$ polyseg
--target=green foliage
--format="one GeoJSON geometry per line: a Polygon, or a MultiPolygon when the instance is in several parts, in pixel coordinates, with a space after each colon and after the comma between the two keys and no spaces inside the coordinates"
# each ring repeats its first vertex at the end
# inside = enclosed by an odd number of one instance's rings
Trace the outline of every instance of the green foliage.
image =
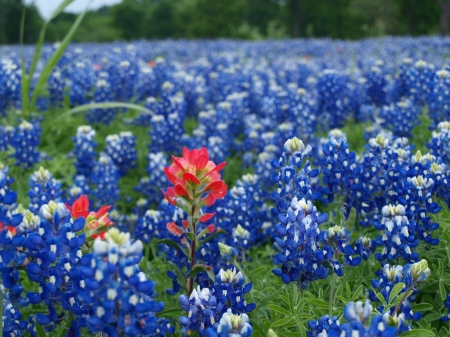
{"type": "MultiPolygon", "coordinates": [[[[439,33],[441,15],[445,15],[436,1],[408,0],[338,0],[328,1],[306,0],[132,0],[123,0],[118,4],[88,11],[83,24],[73,37],[73,41],[82,42],[110,41],[119,40],[181,38],[233,38],[258,40],[263,39],[280,39],[288,37],[329,37],[339,39],[352,39],[388,35],[410,35],[414,36],[439,33]]],[[[18,43],[21,12],[25,0],[0,0],[0,43],[18,43]]],[[[48,26],[47,42],[61,41],[78,15],[71,13],[62,13],[48,26]]],[[[37,39],[39,29],[43,21],[34,5],[26,5],[27,11],[24,43],[32,43],[37,39]]]]}
{"type": "MultiPolygon", "coordinates": [[[[20,29],[22,12],[25,2],[22,0],[0,0],[0,44],[18,44],[20,41],[20,29]]],[[[26,18],[27,23],[25,27],[23,42],[28,44],[36,41],[38,37],[40,27],[42,26],[43,20],[40,16],[39,12],[33,4],[25,5],[27,15],[26,18]]]]}

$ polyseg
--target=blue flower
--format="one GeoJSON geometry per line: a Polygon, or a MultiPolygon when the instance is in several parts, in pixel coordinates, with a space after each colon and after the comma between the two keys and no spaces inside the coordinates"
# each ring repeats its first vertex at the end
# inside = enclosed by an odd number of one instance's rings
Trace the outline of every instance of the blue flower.
{"type": "Polygon", "coordinates": [[[77,127],[77,135],[73,139],[75,145],[75,149],[72,153],[75,158],[75,166],[77,171],[77,175],[85,176],[88,180],[91,177],[92,171],[95,165],[95,159],[97,155],[95,148],[97,144],[94,140],[96,133],[91,127],[87,125],[77,127]]]}
{"type": "Polygon", "coordinates": [[[137,164],[136,137],[130,132],[122,132],[118,135],[110,135],[106,137],[106,141],[107,145],[105,150],[112,160],[116,166],[121,176],[126,175],[129,170],[136,168],[137,164]]]}

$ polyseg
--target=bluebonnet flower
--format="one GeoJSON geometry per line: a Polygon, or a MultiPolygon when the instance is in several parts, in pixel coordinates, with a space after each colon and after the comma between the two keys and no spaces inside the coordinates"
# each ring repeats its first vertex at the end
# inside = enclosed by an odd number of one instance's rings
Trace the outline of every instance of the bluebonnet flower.
{"type": "Polygon", "coordinates": [[[137,164],[136,137],[130,132],[120,132],[120,135],[110,135],[106,137],[106,143],[107,143],[105,151],[110,157],[112,159],[118,170],[120,175],[122,176],[126,175],[129,170],[136,168],[137,164]]]}
{"type": "Polygon", "coordinates": [[[355,152],[349,150],[349,147],[346,136],[342,131],[336,129],[329,132],[329,136],[328,141],[321,145],[322,153],[320,156],[320,164],[324,186],[321,190],[322,195],[328,197],[322,199],[328,203],[334,201],[335,195],[338,195],[342,200],[342,202],[349,197],[348,193],[355,179],[356,161],[356,156],[355,152]]]}
{"type": "Polygon", "coordinates": [[[252,285],[251,283],[244,285],[245,280],[241,272],[237,272],[234,267],[226,270],[221,269],[216,277],[216,281],[214,285],[214,293],[221,298],[221,301],[226,303],[227,307],[232,309],[233,313],[247,313],[252,311],[256,308],[256,303],[247,304],[244,298],[246,294],[250,292],[252,285]]]}
{"type": "MultiPolygon", "coordinates": [[[[180,320],[183,336],[188,329],[198,331],[199,335],[208,337],[215,336],[234,336],[233,334],[229,335],[230,329],[226,327],[225,322],[219,321],[225,313],[232,311],[235,315],[234,318],[237,319],[239,314],[243,318],[247,317],[246,312],[250,312],[255,308],[255,304],[246,304],[244,295],[250,291],[251,287],[251,283],[244,285],[244,279],[242,273],[232,269],[225,270],[221,269],[216,278],[216,282],[212,288],[198,286],[192,293],[189,298],[185,295],[180,295],[179,299],[183,310],[188,313],[188,317],[180,316],[180,320]]],[[[236,333],[252,333],[252,328],[250,324],[246,325],[244,320],[243,324],[234,327],[236,333]]]]}
{"type": "Polygon", "coordinates": [[[434,76],[433,83],[433,87],[430,93],[428,108],[429,108],[429,116],[431,120],[431,128],[434,128],[444,121],[450,120],[450,104],[448,104],[450,97],[450,73],[447,69],[443,69],[436,72],[434,76]]]}
{"type": "Polygon", "coordinates": [[[350,302],[345,306],[343,316],[347,322],[340,324],[336,316],[331,318],[327,315],[313,321],[308,321],[308,326],[311,331],[307,331],[308,337],[352,337],[356,336],[363,337],[394,337],[407,330],[404,325],[404,318],[402,314],[397,317],[392,317],[387,314],[382,315],[378,314],[371,317],[373,309],[368,299],[366,302],[350,302]]]}
{"type": "Polygon", "coordinates": [[[92,175],[91,181],[95,187],[93,190],[93,194],[95,197],[97,206],[106,205],[112,205],[120,199],[119,188],[118,183],[119,177],[119,173],[117,168],[112,160],[108,155],[104,153],[100,153],[100,156],[93,170],[92,175]]]}
{"type": "Polygon", "coordinates": [[[92,195],[92,193],[91,189],[88,184],[87,178],[83,175],[78,175],[74,177],[74,184],[69,188],[68,193],[67,200],[69,204],[73,204],[73,202],[77,200],[81,195],[92,195]]]}
{"type": "Polygon", "coordinates": [[[289,208],[285,214],[282,213],[278,215],[279,224],[275,228],[276,234],[274,235],[275,247],[281,252],[276,255],[276,262],[282,264],[281,269],[274,269],[273,273],[282,278],[284,283],[294,282],[303,288],[306,288],[308,284],[317,279],[325,279],[328,275],[328,260],[332,258],[333,254],[332,248],[327,246],[320,247],[319,238],[320,231],[319,225],[327,220],[327,214],[320,214],[309,200],[293,198],[289,208]]]}
{"type": "MultiPolygon", "coordinates": [[[[14,179],[8,176],[9,171],[9,167],[0,162],[0,205],[8,206],[11,208],[13,208],[17,199],[17,193],[11,189],[10,185],[14,182],[14,179]]],[[[2,222],[1,219],[0,217],[0,222],[2,222]]]]}
{"type": "Polygon", "coordinates": [[[253,329],[249,322],[249,317],[245,314],[233,314],[232,310],[228,309],[222,316],[216,330],[213,330],[213,328],[208,328],[206,332],[206,337],[248,337],[252,335],[253,329]]]}
{"type": "Polygon", "coordinates": [[[387,75],[383,66],[383,61],[378,60],[375,66],[372,67],[369,72],[366,73],[365,77],[366,81],[365,85],[367,89],[367,94],[371,102],[377,106],[383,106],[386,102],[386,90],[387,82],[386,77],[387,75]]]}
{"type": "Polygon", "coordinates": [[[75,106],[88,103],[88,92],[94,87],[95,83],[95,75],[93,66],[90,62],[84,61],[77,61],[73,63],[68,65],[64,72],[67,77],[67,87],[69,91],[69,95],[71,106],[75,106]]]}
{"type": "Polygon", "coordinates": [[[374,254],[378,261],[382,262],[388,262],[402,257],[409,263],[417,262],[419,258],[418,252],[414,252],[414,248],[418,245],[419,241],[416,237],[416,224],[414,220],[410,222],[405,214],[405,208],[401,205],[387,205],[383,207],[382,212],[383,217],[380,223],[375,220],[374,227],[382,232],[382,236],[378,235],[376,241],[378,246],[383,247],[382,252],[374,254]]]}
{"type": "Polygon", "coordinates": [[[116,78],[113,89],[115,93],[115,99],[121,101],[125,102],[131,100],[134,94],[136,84],[136,80],[138,75],[138,65],[135,61],[130,58],[130,59],[120,61],[119,63],[114,66],[115,70],[114,74],[116,78]]]}
{"type": "MultiPolygon", "coordinates": [[[[115,109],[107,108],[102,109],[93,109],[87,112],[86,117],[87,121],[92,124],[103,124],[110,125],[114,119],[115,115],[115,109]]],[[[113,100],[111,86],[107,78],[102,78],[97,81],[95,88],[94,94],[94,103],[104,103],[109,102],[113,100]]]]}
{"type": "Polygon", "coordinates": [[[150,66],[146,65],[141,65],[138,74],[138,82],[136,86],[136,93],[139,100],[144,100],[148,97],[155,96],[158,88],[156,81],[156,77],[153,70],[150,66]]]}
{"type": "Polygon", "coordinates": [[[2,58],[0,61],[0,116],[5,116],[7,109],[16,108],[21,108],[21,72],[20,61],[7,58],[2,58]]]}
{"type": "Polygon", "coordinates": [[[313,331],[307,330],[307,337],[324,337],[333,336],[333,332],[336,336],[340,336],[341,331],[343,330],[340,324],[339,320],[337,316],[330,317],[329,315],[325,315],[316,320],[308,320],[308,328],[313,331]]]}
{"type": "Polygon", "coordinates": [[[10,126],[6,125],[7,126],[0,126],[0,151],[4,151],[6,152],[12,144],[11,144],[14,133],[14,128],[10,126]]]}
{"type": "Polygon", "coordinates": [[[357,239],[355,243],[355,252],[359,255],[365,260],[367,260],[368,259],[370,255],[374,253],[377,247],[377,245],[376,240],[374,240],[370,238],[362,236],[357,239]]]}
{"type": "Polygon", "coordinates": [[[61,108],[64,100],[64,94],[65,84],[62,72],[58,69],[55,69],[52,73],[48,79],[48,89],[50,98],[50,102],[52,106],[56,107],[61,108]]]}
{"type": "Polygon", "coordinates": [[[38,214],[42,206],[50,202],[50,201],[59,202],[61,197],[62,191],[62,183],[58,180],[53,177],[52,173],[42,167],[40,167],[38,171],[34,172],[29,179],[29,185],[30,189],[27,193],[30,201],[29,210],[35,214],[38,214]]]}
{"type": "Polygon", "coordinates": [[[154,115],[151,120],[152,129],[148,133],[151,139],[151,144],[149,145],[149,149],[151,153],[162,152],[173,153],[180,152],[181,145],[180,144],[180,140],[183,133],[183,125],[184,121],[177,113],[173,113],[166,117],[163,115],[154,115]]]}
{"type": "Polygon", "coordinates": [[[86,125],[82,125],[77,128],[77,135],[73,139],[75,145],[75,149],[73,152],[75,159],[75,166],[77,171],[77,175],[85,176],[88,180],[90,178],[93,169],[95,165],[95,159],[97,155],[95,148],[97,144],[94,140],[96,133],[90,126],[86,125]]]}
{"type": "Polygon", "coordinates": [[[181,331],[184,336],[188,336],[186,332],[189,330],[194,330],[198,332],[199,336],[204,337],[207,329],[214,326],[221,318],[225,305],[222,301],[213,294],[209,288],[201,288],[198,286],[196,290],[194,288],[189,298],[185,295],[180,295],[179,300],[183,310],[188,313],[188,316],[181,316],[179,320],[182,327],[181,331]]]}
{"type": "Polygon", "coordinates": [[[407,74],[408,77],[406,82],[409,90],[409,98],[418,105],[422,106],[429,102],[428,101],[431,90],[433,79],[435,73],[433,65],[426,62],[422,60],[418,60],[409,70],[407,74]]]}
{"type": "Polygon", "coordinates": [[[139,185],[134,189],[141,193],[148,199],[149,203],[155,204],[160,202],[162,198],[160,190],[165,187],[167,183],[167,179],[164,173],[164,167],[167,166],[167,161],[166,156],[164,152],[159,152],[155,153],[149,153],[147,159],[148,159],[147,166],[147,170],[148,176],[140,178],[139,185]]]}
{"type": "Polygon", "coordinates": [[[257,175],[249,174],[245,174],[236,182],[236,186],[232,188],[223,201],[219,203],[216,209],[219,215],[216,224],[233,235],[226,242],[231,245],[235,246],[240,252],[243,258],[248,247],[267,242],[268,234],[271,234],[273,230],[273,215],[267,202],[266,198],[267,194],[261,186],[261,181],[257,175]]]}
{"type": "MultiPolygon", "coordinates": [[[[422,317],[420,312],[414,313],[411,308],[411,304],[415,301],[416,295],[418,292],[417,285],[425,280],[429,277],[430,273],[426,260],[421,260],[421,261],[403,266],[399,265],[396,266],[384,265],[383,269],[374,273],[378,276],[378,279],[372,280],[372,285],[374,289],[379,291],[388,304],[390,295],[390,294],[395,285],[401,282],[405,284],[398,296],[402,296],[412,290],[412,292],[409,296],[405,298],[395,307],[391,307],[388,313],[394,317],[396,315],[403,315],[403,320],[418,320],[422,317]]],[[[371,292],[369,294],[372,301],[377,302],[379,301],[375,294],[371,292]]],[[[403,330],[409,330],[411,326],[404,322],[403,330]]],[[[378,307],[378,312],[385,312],[383,304],[378,307]]]]}
{"type": "Polygon", "coordinates": [[[351,92],[348,86],[349,79],[347,75],[341,73],[335,70],[326,69],[321,75],[316,85],[318,95],[317,110],[319,113],[316,117],[317,119],[325,130],[337,128],[342,126],[344,121],[347,119],[351,109],[350,103],[351,99],[351,92]]]}
{"type": "Polygon", "coordinates": [[[130,242],[130,233],[124,233],[113,227],[105,234],[105,242],[100,239],[95,240],[93,253],[83,256],[81,263],[80,272],[84,278],[83,285],[79,290],[79,297],[83,304],[90,308],[89,313],[85,320],[88,331],[95,333],[102,332],[113,335],[123,334],[127,336],[165,336],[165,333],[173,333],[175,327],[171,327],[166,319],[156,317],[155,313],[160,312],[164,307],[164,303],[155,301],[152,297],[154,293],[154,282],[147,279],[144,273],[140,271],[138,265],[142,257],[143,246],[141,241],[130,242]]]}
{"type": "Polygon", "coordinates": [[[312,169],[310,163],[307,159],[312,149],[310,145],[306,146],[297,138],[295,137],[286,141],[284,145],[285,150],[278,161],[272,159],[271,164],[274,169],[278,170],[278,174],[272,175],[272,179],[277,185],[277,191],[272,193],[271,197],[275,200],[277,209],[272,210],[277,214],[285,214],[288,210],[289,204],[294,198],[297,200],[304,198],[311,200],[315,200],[320,197],[320,193],[313,190],[311,184],[311,179],[317,176],[320,170],[312,169]]]}
{"type": "Polygon", "coordinates": [[[434,156],[442,158],[446,162],[444,163],[450,164],[450,122],[446,121],[438,123],[437,127],[438,131],[432,133],[432,137],[427,145],[430,150],[430,154],[434,155],[434,156]]]}
{"type": "Polygon", "coordinates": [[[319,234],[319,240],[325,244],[324,250],[328,250],[330,247],[334,253],[329,259],[329,261],[334,271],[339,277],[343,276],[343,264],[351,266],[358,266],[361,261],[361,257],[353,255],[357,254],[354,248],[349,244],[351,236],[349,231],[345,228],[338,226],[333,226],[327,230],[323,231],[319,234]],[[344,255],[344,263],[339,262],[339,255],[344,255]]]}
{"type": "Polygon", "coordinates": [[[382,120],[381,125],[386,128],[392,131],[395,136],[400,137],[410,137],[413,128],[420,123],[419,117],[421,113],[420,107],[413,102],[409,100],[405,100],[389,106],[384,106],[380,111],[379,116],[382,120]]]}
{"type": "Polygon", "coordinates": [[[14,149],[15,151],[13,155],[16,160],[16,164],[24,167],[25,168],[29,168],[33,167],[35,163],[39,162],[41,159],[41,155],[36,148],[40,145],[41,129],[37,124],[33,124],[24,120],[23,120],[20,125],[16,127],[10,144],[14,149]]]}
{"type": "Polygon", "coordinates": [[[134,230],[134,234],[137,239],[141,240],[147,244],[152,238],[163,238],[167,232],[166,227],[167,222],[159,210],[150,209],[146,211],[144,216],[139,217],[137,225],[134,230]]]}

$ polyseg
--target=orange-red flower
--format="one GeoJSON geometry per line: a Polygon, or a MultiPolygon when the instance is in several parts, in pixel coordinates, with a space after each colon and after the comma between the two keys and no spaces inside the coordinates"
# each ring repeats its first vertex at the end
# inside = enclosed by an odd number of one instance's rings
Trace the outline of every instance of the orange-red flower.
{"type": "MultiPolygon", "coordinates": [[[[68,204],[64,204],[69,211],[72,217],[76,219],[83,216],[86,220],[86,228],[91,230],[95,230],[104,226],[112,226],[113,222],[108,218],[108,212],[112,206],[102,206],[97,212],[89,211],[89,199],[85,195],[81,195],[72,205],[72,208],[68,204]]],[[[103,238],[105,232],[102,232],[97,235],[92,235],[93,239],[99,236],[103,238]]]]}
{"type": "MultiPolygon", "coordinates": [[[[6,226],[7,229],[10,233],[11,231],[11,234],[15,235],[16,233],[16,228],[12,226],[6,226]]],[[[4,223],[0,222],[0,233],[4,228],[5,227],[4,223]]]]}
{"type": "Polygon", "coordinates": [[[66,203],[65,205],[68,210],[73,218],[76,219],[80,217],[82,217],[87,218],[87,217],[89,213],[89,200],[85,195],[81,195],[72,205],[72,207],[71,207],[66,203]]]}
{"type": "Polygon", "coordinates": [[[220,171],[225,167],[226,163],[224,162],[218,165],[209,160],[209,155],[206,148],[190,150],[184,147],[182,157],[176,157],[172,156],[173,162],[169,167],[165,167],[164,171],[168,179],[174,186],[168,188],[167,192],[162,191],[166,199],[173,205],[177,205],[177,198],[182,197],[191,201],[196,193],[202,193],[204,200],[207,205],[212,205],[216,200],[224,197],[227,191],[227,186],[224,181],[220,180],[221,176],[220,171]],[[208,191],[210,193],[205,195],[208,191]]]}

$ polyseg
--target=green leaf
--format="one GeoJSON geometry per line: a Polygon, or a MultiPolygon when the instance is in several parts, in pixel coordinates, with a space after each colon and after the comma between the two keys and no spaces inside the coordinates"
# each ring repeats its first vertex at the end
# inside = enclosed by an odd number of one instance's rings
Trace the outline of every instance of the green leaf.
{"type": "MultiPolygon", "coordinates": [[[[30,111],[34,109],[37,99],[51,74],[54,68],[61,58],[63,54],[67,48],[81,23],[86,13],[85,9],[77,18],[59,46],[48,60],[40,74],[36,84],[35,89],[32,95],[30,106],[30,111]]],[[[60,7],[57,8],[57,13],[59,13],[60,7]]]]}
{"type": "Polygon", "coordinates": [[[428,330],[422,329],[415,329],[404,332],[399,336],[403,337],[434,337],[435,335],[434,333],[428,330]]]}
{"type": "Polygon", "coordinates": [[[288,311],[280,306],[275,304],[268,304],[267,307],[274,311],[284,315],[290,315],[289,311],[288,311]]]}
{"type": "Polygon", "coordinates": [[[201,264],[195,264],[190,272],[190,277],[193,278],[200,272],[205,272],[207,273],[209,278],[213,281],[215,281],[215,277],[214,272],[212,267],[201,264]]]}
{"type": "Polygon", "coordinates": [[[405,285],[404,283],[400,282],[396,284],[391,291],[389,298],[389,303],[391,304],[400,292],[404,289],[405,285]]]}
{"type": "Polygon", "coordinates": [[[286,317],[271,323],[270,327],[272,328],[274,327],[285,326],[292,321],[292,318],[290,317],[286,317]]]}
{"type": "Polygon", "coordinates": [[[325,302],[327,301],[316,299],[309,299],[306,301],[320,308],[327,308],[329,307],[329,303],[325,302]]]}
{"type": "Polygon", "coordinates": [[[62,324],[65,326],[60,326],[61,330],[58,337],[62,337],[66,336],[68,330],[71,324],[72,319],[69,319],[65,321],[65,324],[62,324]]]}
{"type": "Polygon", "coordinates": [[[213,239],[222,234],[227,234],[227,232],[221,229],[217,230],[217,231],[206,238],[202,240],[200,240],[197,247],[199,248],[206,243],[213,239]]]}
{"type": "Polygon", "coordinates": [[[363,289],[363,285],[360,285],[353,293],[352,298],[351,296],[351,301],[353,301],[353,302],[360,297],[362,289],[363,289]]]}
{"type": "Polygon", "coordinates": [[[442,315],[441,313],[431,313],[427,315],[423,318],[427,321],[427,323],[433,322],[439,320],[442,315]]]}
{"type": "Polygon", "coordinates": [[[36,326],[36,330],[38,337],[47,337],[47,335],[43,327],[38,323],[34,326],[36,326]]]}
{"type": "Polygon", "coordinates": [[[446,296],[446,292],[444,283],[443,282],[439,282],[439,291],[441,298],[441,299],[445,300],[446,296]]]}
{"type": "Polygon", "coordinates": [[[135,104],[130,103],[114,102],[105,102],[103,103],[91,103],[78,106],[69,110],[62,114],[57,118],[56,118],[54,122],[55,124],[62,119],[71,115],[81,112],[88,111],[92,109],[103,109],[124,108],[131,109],[152,114],[154,113],[142,106],[135,104]]]}
{"type": "Polygon", "coordinates": [[[165,244],[179,250],[185,254],[189,260],[190,261],[192,260],[188,253],[186,249],[182,247],[172,240],[168,239],[163,239],[156,241],[155,245],[156,244],[165,244]]]}
{"type": "Polygon", "coordinates": [[[414,312],[419,311],[424,311],[433,309],[433,305],[429,303],[419,303],[421,304],[416,304],[412,306],[412,309],[414,312]]]}
{"type": "Polygon", "coordinates": [[[349,299],[351,298],[351,290],[350,286],[348,282],[346,282],[346,298],[349,299]]]}
{"type": "Polygon", "coordinates": [[[382,294],[380,293],[376,293],[376,297],[381,301],[384,306],[388,305],[387,304],[382,294]]]}
{"type": "Polygon", "coordinates": [[[265,332],[257,322],[256,320],[252,319],[249,320],[251,321],[254,331],[256,332],[260,332],[261,334],[261,336],[265,336],[265,332]]]}
{"type": "Polygon", "coordinates": [[[349,217],[348,218],[346,222],[347,228],[351,228],[355,227],[357,215],[356,210],[353,206],[350,211],[349,217]]]}

